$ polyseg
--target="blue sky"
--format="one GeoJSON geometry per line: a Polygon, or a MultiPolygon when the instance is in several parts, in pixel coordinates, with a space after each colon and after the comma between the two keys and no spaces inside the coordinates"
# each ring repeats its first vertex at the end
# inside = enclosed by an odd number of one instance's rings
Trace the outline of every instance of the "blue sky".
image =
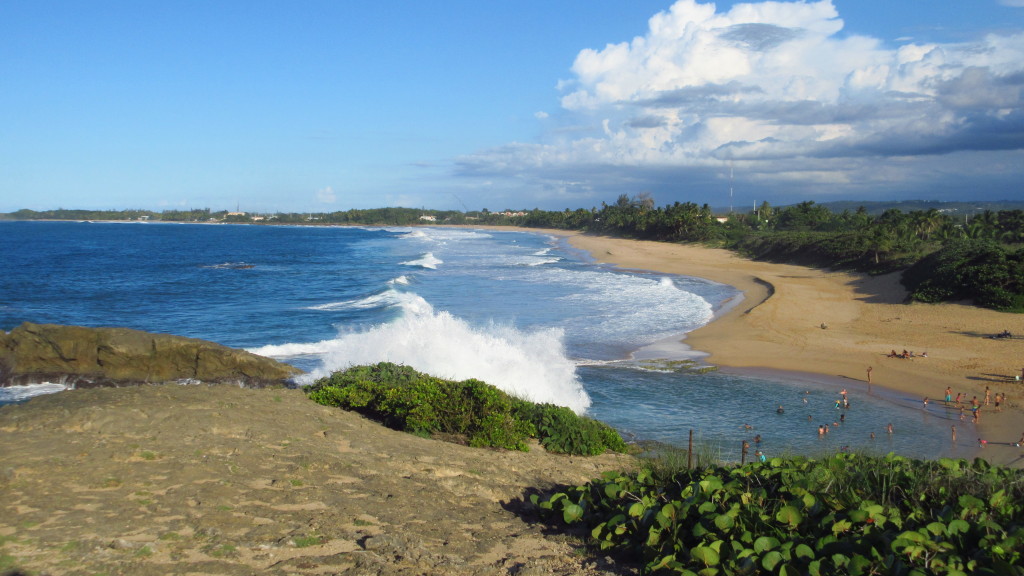
{"type": "Polygon", "coordinates": [[[626,194],[649,193],[660,206],[677,201],[742,206],[767,201],[777,206],[807,200],[1024,199],[1024,0],[837,0],[814,2],[722,2],[629,0],[376,2],[96,1],[0,0],[0,209],[235,209],[259,212],[327,211],[394,206],[452,209],[591,208],[626,194]]]}

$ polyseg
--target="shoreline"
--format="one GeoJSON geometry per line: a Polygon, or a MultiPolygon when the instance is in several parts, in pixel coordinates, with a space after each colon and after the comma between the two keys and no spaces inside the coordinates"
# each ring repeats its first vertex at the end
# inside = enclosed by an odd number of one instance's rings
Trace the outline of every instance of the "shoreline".
{"type": "Polygon", "coordinates": [[[684,336],[685,345],[708,356],[704,360],[734,372],[750,374],[802,375],[841,386],[854,384],[868,388],[868,366],[872,367],[871,386],[919,402],[927,397],[937,406],[942,403],[946,385],[965,394],[966,403],[975,395],[982,404],[987,386],[993,399],[997,393],[1007,395],[999,413],[991,405],[982,407],[977,426],[968,421],[957,425],[961,439],[976,436],[991,443],[976,452],[994,464],[1024,468],[1024,447],[1011,446],[1024,434],[1024,411],[1021,407],[1023,383],[1014,379],[1024,354],[1024,340],[997,341],[984,337],[1008,329],[1012,332],[1024,321],[1020,316],[958,304],[905,304],[907,294],[893,274],[878,277],[749,260],[727,250],[700,246],[623,239],[544,230],[566,238],[574,248],[586,251],[598,262],[627,268],[698,277],[737,287],[744,295],[744,301],[721,311],[708,324],[684,336]],[[889,350],[927,352],[928,356],[903,359],[886,357],[889,350]]]}
{"type": "Polygon", "coordinates": [[[994,340],[986,337],[1004,330],[1024,334],[1024,317],[957,303],[930,304],[910,303],[896,273],[875,277],[864,274],[750,260],[728,250],[694,245],[596,236],[575,231],[496,226],[458,226],[481,229],[546,234],[564,239],[572,248],[587,253],[596,262],[621,268],[696,277],[733,286],[744,295],[740,302],[719,309],[709,323],[683,336],[681,342],[706,362],[733,373],[781,379],[805,379],[842,388],[869,390],[867,367],[872,367],[870,392],[913,407],[927,397],[936,408],[943,404],[945,387],[962,394],[968,407],[973,396],[983,403],[977,425],[970,419],[956,425],[960,443],[976,437],[987,441],[974,452],[993,464],[1024,469],[1024,446],[1013,446],[1024,432],[1024,381],[1014,379],[1024,371],[1024,339],[994,340]],[[999,412],[983,402],[987,386],[994,401],[995,394],[1006,395],[999,412]],[[907,359],[887,357],[889,350],[916,352],[917,356],[907,359]]]}

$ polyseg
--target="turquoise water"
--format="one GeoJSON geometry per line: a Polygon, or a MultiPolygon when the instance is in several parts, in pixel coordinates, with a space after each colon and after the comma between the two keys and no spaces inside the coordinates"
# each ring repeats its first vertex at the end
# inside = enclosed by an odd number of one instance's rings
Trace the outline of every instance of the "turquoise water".
{"type": "MultiPolygon", "coordinates": [[[[760,449],[769,454],[817,453],[844,449],[899,453],[911,456],[969,455],[975,449],[970,424],[963,425],[960,446],[950,446],[949,426],[955,424],[936,408],[924,413],[916,400],[865,393],[850,382],[851,409],[836,411],[833,403],[845,383],[814,377],[717,372],[698,374],[654,370],[636,359],[700,358],[678,342],[685,333],[707,323],[722,306],[740,295],[734,288],[697,278],[622,270],[598,264],[558,239],[544,234],[443,228],[369,228],[43,222],[4,222],[0,224],[0,248],[8,268],[0,278],[0,327],[8,331],[22,322],[118,326],[197,337],[247,349],[294,364],[308,372],[303,383],[349,365],[392,360],[445,378],[478,378],[535,401],[558,403],[610,423],[630,438],[684,444],[690,431],[728,457],[738,458],[739,443],[761,434],[760,449]],[[824,438],[817,437],[818,426],[827,422],[834,429],[824,438]],[[890,421],[896,428],[891,436],[884,431],[890,421]]],[[[42,387],[0,390],[0,403],[61,388],[42,387]]]]}

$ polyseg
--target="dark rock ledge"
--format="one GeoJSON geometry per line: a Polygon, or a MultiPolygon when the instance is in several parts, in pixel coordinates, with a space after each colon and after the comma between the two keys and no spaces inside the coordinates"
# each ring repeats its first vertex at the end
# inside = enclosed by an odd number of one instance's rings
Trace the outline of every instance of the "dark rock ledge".
{"type": "Polygon", "coordinates": [[[245,351],[198,339],[112,327],[94,328],[47,324],[24,323],[8,333],[0,332],[0,387],[45,382],[61,383],[76,388],[149,384],[199,382],[209,384],[231,384],[248,387],[259,387],[287,384],[302,371],[289,365],[245,351]]]}

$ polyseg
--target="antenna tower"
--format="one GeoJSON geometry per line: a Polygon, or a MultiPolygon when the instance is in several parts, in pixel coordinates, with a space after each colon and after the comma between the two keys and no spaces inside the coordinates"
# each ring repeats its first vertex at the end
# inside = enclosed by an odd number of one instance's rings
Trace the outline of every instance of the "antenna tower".
{"type": "Polygon", "coordinates": [[[730,162],[729,187],[729,197],[730,201],[729,212],[732,213],[733,211],[733,163],[731,159],[730,162]]]}

